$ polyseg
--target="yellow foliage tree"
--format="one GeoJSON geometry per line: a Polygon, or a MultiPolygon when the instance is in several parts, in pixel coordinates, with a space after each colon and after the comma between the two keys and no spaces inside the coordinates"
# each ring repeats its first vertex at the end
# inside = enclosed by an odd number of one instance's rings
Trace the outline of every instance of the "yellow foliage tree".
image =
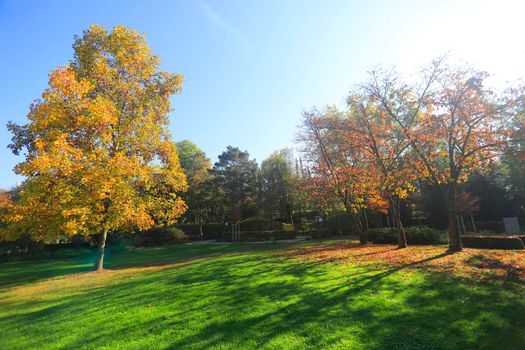
{"type": "Polygon", "coordinates": [[[14,135],[10,146],[15,154],[24,153],[26,159],[15,167],[15,172],[28,177],[16,205],[11,203],[8,218],[9,224],[3,235],[5,239],[15,239],[22,234],[28,234],[37,241],[55,239],[63,235],[85,235],[100,234],[99,257],[95,268],[102,271],[106,238],[109,232],[126,229],[147,229],[155,225],[172,224],[186,211],[186,205],[179,195],[187,189],[185,176],[180,166],[176,147],[168,130],[170,105],[169,97],[180,91],[183,79],[181,75],[159,71],[159,58],[151,53],[144,36],[127,27],[117,26],[110,33],[99,26],[93,25],[74,41],[74,59],[69,65],[51,72],[48,87],[41,98],[32,104],[28,115],[29,123],[21,126],[11,123],[7,126],[14,135]]]}

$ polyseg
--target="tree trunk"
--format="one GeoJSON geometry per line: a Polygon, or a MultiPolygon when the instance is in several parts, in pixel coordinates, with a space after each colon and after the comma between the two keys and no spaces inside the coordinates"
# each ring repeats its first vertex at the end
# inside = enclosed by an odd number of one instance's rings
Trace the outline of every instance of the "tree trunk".
{"type": "Polygon", "coordinates": [[[103,265],[105,249],[106,242],[108,231],[109,230],[105,229],[102,234],[100,238],[99,245],[99,255],[95,268],[96,271],[102,271],[103,269],[103,265]]]}
{"type": "Polygon", "coordinates": [[[474,219],[472,213],[470,213],[470,217],[472,225],[472,229],[475,234],[476,232],[476,228],[474,219]]]}
{"type": "Polygon", "coordinates": [[[461,251],[461,236],[460,236],[456,206],[456,202],[455,198],[449,198],[448,219],[448,231],[449,247],[449,251],[454,252],[461,251]]]}
{"type": "Polygon", "coordinates": [[[359,236],[360,244],[362,244],[363,245],[368,243],[368,233],[363,227],[360,217],[360,213],[358,211],[355,216],[356,226],[359,236]]]}
{"type": "Polygon", "coordinates": [[[464,221],[464,219],[463,215],[459,215],[462,231],[460,231],[464,234],[466,234],[466,229],[464,221]]]}
{"type": "Polygon", "coordinates": [[[407,246],[406,236],[404,227],[401,220],[400,213],[400,212],[396,206],[397,202],[393,199],[390,200],[390,201],[392,212],[392,219],[397,232],[398,240],[398,248],[406,248],[407,246]]]}

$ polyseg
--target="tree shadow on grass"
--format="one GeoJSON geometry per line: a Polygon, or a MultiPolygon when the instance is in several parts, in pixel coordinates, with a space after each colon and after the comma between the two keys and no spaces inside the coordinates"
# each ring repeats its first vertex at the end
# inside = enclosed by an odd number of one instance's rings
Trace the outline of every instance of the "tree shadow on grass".
{"type": "Polygon", "coordinates": [[[179,268],[172,268],[139,275],[105,286],[86,287],[73,296],[47,295],[47,302],[35,300],[17,304],[4,304],[10,313],[0,319],[0,325],[7,336],[5,349],[14,344],[27,349],[45,345],[51,348],[81,349],[100,347],[190,349],[225,348],[297,348],[438,349],[522,349],[525,342],[523,326],[525,303],[523,284],[495,281],[482,283],[441,273],[413,270],[417,266],[446,255],[442,254],[401,266],[355,274],[356,267],[295,261],[271,255],[256,253],[207,258],[179,268]]]}

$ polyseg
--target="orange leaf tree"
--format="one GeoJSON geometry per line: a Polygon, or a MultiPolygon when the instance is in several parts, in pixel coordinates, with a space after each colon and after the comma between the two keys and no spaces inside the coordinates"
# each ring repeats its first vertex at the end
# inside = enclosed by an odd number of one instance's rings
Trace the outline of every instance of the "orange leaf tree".
{"type": "Polygon", "coordinates": [[[100,234],[99,255],[96,270],[103,269],[104,248],[108,232],[126,229],[147,229],[155,225],[174,223],[187,207],[178,194],[186,190],[186,179],[181,169],[176,148],[168,131],[170,103],[169,98],[181,89],[182,75],[158,71],[159,58],[151,53],[144,36],[124,26],[118,26],[109,32],[95,25],[84,32],[82,37],[77,37],[74,44],[74,58],[69,65],[51,72],[48,86],[41,98],[31,105],[27,124],[20,126],[12,123],[8,126],[14,135],[11,147],[15,154],[25,153],[25,160],[15,167],[16,172],[27,177],[17,203],[11,211],[9,233],[4,233],[5,238],[16,239],[19,234],[28,234],[37,240],[50,240],[63,236],[100,234]]]}
{"type": "Polygon", "coordinates": [[[416,170],[438,188],[448,205],[449,219],[449,248],[452,252],[461,250],[461,240],[458,228],[458,203],[459,187],[473,171],[485,168],[493,158],[498,156],[508,141],[507,123],[513,112],[513,100],[500,96],[483,85],[487,74],[468,68],[445,66],[442,60],[436,60],[430,70],[425,71],[421,85],[417,86],[404,83],[394,74],[387,74],[374,71],[366,88],[370,98],[377,100],[382,111],[395,121],[420,162],[416,170]]]}
{"type": "Polygon", "coordinates": [[[359,137],[354,137],[350,132],[356,129],[348,124],[349,120],[343,113],[334,108],[327,108],[321,112],[315,110],[304,113],[303,118],[302,130],[297,140],[302,143],[304,156],[310,165],[307,185],[313,196],[318,197],[317,202],[329,206],[335,200],[339,201],[354,224],[362,245],[368,242],[366,228],[362,225],[361,216],[365,208],[377,206],[382,198],[375,185],[378,181],[370,181],[370,177],[375,175],[369,164],[361,146],[359,137]]]}
{"type": "Polygon", "coordinates": [[[379,189],[388,204],[384,209],[387,213],[391,211],[393,220],[398,236],[398,248],[406,248],[406,237],[400,214],[400,200],[407,198],[409,193],[414,189],[413,183],[417,176],[417,160],[412,157],[408,142],[404,135],[402,130],[393,118],[381,108],[380,102],[365,93],[357,91],[347,97],[349,123],[347,128],[342,131],[348,133],[348,137],[357,141],[357,145],[361,148],[363,155],[370,165],[367,182],[376,182],[375,186],[379,189]]]}

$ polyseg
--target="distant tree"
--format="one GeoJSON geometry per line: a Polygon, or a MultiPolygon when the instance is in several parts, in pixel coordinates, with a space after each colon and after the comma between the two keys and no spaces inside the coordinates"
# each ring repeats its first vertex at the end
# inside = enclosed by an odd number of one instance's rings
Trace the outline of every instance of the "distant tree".
{"type": "Polygon", "coordinates": [[[127,229],[147,229],[155,225],[175,223],[187,208],[179,194],[187,189],[186,180],[180,165],[176,147],[168,131],[170,103],[170,97],[181,90],[182,76],[159,71],[159,58],[151,53],[144,36],[124,26],[117,26],[110,33],[95,24],[84,32],[82,37],[77,37],[74,44],[74,57],[70,65],[51,72],[48,87],[41,98],[32,104],[28,115],[29,123],[21,126],[10,123],[9,128],[14,135],[10,146],[15,154],[25,153],[26,159],[15,167],[15,172],[28,177],[12,215],[11,229],[5,238],[14,239],[23,232],[28,232],[36,240],[54,239],[62,235],[87,235],[100,234],[99,253],[96,269],[102,270],[107,234],[113,231],[127,229]]]}
{"type": "Polygon", "coordinates": [[[257,187],[257,177],[258,166],[255,160],[250,160],[248,151],[242,151],[236,147],[228,146],[226,150],[218,158],[220,159],[214,165],[212,170],[215,177],[216,184],[224,191],[224,195],[226,206],[225,210],[228,214],[229,220],[236,222],[254,212],[254,206],[256,205],[257,187]]]}
{"type": "Polygon", "coordinates": [[[220,188],[215,186],[211,163],[204,152],[196,145],[188,140],[184,140],[177,143],[178,152],[181,165],[186,176],[189,188],[187,192],[182,196],[189,207],[184,217],[191,222],[200,224],[200,231],[202,236],[202,224],[206,222],[217,220],[222,220],[223,213],[222,208],[222,202],[224,195],[220,188]]]}
{"type": "Polygon", "coordinates": [[[278,215],[280,219],[293,223],[294,193],[298,181],[298,177],[294,167],[294,159],[291,149],[283,149],[274,152],[264,160],[261,164],[259,180],[261,193],[262,205],[265,212],[272,216],[278,215]]]}
{"type": "Polygon", "coordinates": [[[208,176],[212,166],[210,160],[207,158],[205,153],[194,143],[188,140],[184,140],[176,143],[181,166],[187,178],[188,185],[191,187],[205,180],[208,176]]]}

